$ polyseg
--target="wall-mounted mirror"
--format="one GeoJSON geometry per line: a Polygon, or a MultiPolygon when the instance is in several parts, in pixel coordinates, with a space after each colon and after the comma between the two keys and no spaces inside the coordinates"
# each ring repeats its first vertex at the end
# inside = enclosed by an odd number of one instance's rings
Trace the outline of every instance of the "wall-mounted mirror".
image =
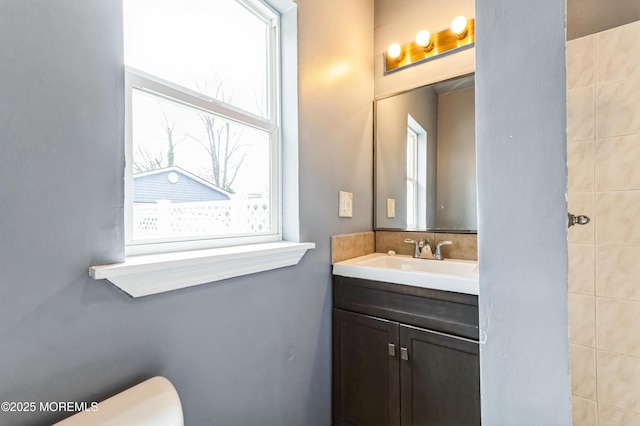
{"type": "Polygon", "coordinates": [[[474,74],[461,77],[414,89],[375,101],[375,129],[374,133],[375,165],[374,187],[375,191],[375,216],[374,221],[376,230],[404,230],[466,232],[477,232],[476,160],[475,147],[475,97],[474,74]]]}

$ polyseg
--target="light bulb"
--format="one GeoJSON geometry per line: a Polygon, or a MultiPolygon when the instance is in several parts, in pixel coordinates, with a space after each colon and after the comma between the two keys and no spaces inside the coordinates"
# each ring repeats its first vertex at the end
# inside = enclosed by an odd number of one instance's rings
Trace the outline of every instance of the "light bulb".
{"type": "Polygon", "coordinates": [[[459,38],[463,37],[466,33],[467,19],[463,16],[459,16],[455,18],[454,18],[452,22],[451,23],[451,29],[459,38]]]}
{"type": "Polygon", "coordinates": [[[401,46],[397,43],[393,43],[388,47],[387,54],[390,58],[399,60],[401,56],[401,46]]]}
{"type": "Polygon", "coordinates": [[[429,31],[425,30],[422,30],[417,33],[415,40],[417,45],[427,48],[431,43],[430,39],[430,35],[429,31]]]}

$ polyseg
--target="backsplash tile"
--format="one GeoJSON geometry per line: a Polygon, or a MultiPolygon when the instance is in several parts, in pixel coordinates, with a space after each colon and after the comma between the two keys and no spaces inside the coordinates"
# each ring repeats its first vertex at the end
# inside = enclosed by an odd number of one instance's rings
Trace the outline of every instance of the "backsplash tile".
{"type": "Polygon", "coordinates": [[[345,234],[333,236],[331,238],[331,249],[332,263],[334,263],[372,253],[374,252],[374,232],[365,232],[363,233],[345,234]]]}
{"type": "Polygon", "coordinates": [[[375,252],[375,233],[373,232],[365,232],[364,234],[363,232],[364,240],[364,250],[365,254],[370,254],[375,252]]]}
{"type": "Polygon", "coordinates": [[[411,239],[415,240],[426,239],[430,241],[435,241],[434,233],[426,232],[398,231],[375,231],[376,245],[376,252],[386,253],[390,250],[394,251],[398,254],[410,255],[413,254],[414,247],[412,244],[404,243],[404,239],[411,239]]]}
{"type": "Polygon", "coordinates": [[[439,242],[449,240],[454,243],[451,245],[445,245],[441,247],[441,252],[445,258],[450,258],[468,260],[478,260],[477,249],[477,234],[457,234],[435,233],[434,238],[435,242],[433,246],[435,250],[435,245],[439,242]]]}
{"type": "Polygon", "coordinates": [[[432,247],[435,251],[435,246],[439,241],[451,240],[454,244],[441,247],[442,253],[445,258],[450,258],[468,260],[477,260],[477,234],[456,234],[427,232],[407,231],[376,231],[376,251],[383,253],[393,250],[398,254],[402,254],[409,255],[413,254],[414,247],[412,244],[404,243],[405,238],[414,240],[427,239],[432,243],[432,247]]]}

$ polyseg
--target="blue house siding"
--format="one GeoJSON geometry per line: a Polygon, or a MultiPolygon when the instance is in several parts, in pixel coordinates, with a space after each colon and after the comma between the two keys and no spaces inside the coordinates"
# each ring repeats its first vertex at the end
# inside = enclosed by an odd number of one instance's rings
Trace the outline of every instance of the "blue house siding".
{"type": "Polygon", "coordinates": [[[216,189],[213,185],[194,179],[176,167],[160,170],[155,173],[145,173],[138,176],[134,176],[133,188],[134,198],[134,203],[155,203],[159,200],[169,200],[174,203],[199,202],[222,200],[229,200],[230,198],[222,189],[216,189]],[[174,178],[170,180],[170,175],[174,178]]]}

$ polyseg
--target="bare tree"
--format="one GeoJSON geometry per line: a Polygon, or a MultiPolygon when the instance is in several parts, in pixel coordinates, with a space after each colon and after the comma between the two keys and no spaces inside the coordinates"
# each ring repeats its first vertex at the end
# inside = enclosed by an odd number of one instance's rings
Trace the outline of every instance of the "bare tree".
{"type": "Polygon", "coordinates": [[[167,167],[171,167],[175,165],[175,148],[178,142],[174,140],[174,132],[177,116],[170,122],[162,106],[158,103],[159,108],[163,118],[161,125],[167,136],[167,148],[166,157],[163,149],[157,154],[153,154],[146,148],[141,145],[137,145],[137,150],[134,156],[133,163],[134,173],[141,173],[156,170],[167,167]]]}
{"type": "Polygon", "coordinates": [[[168,146],[167,157],[167,167],[173,167],[175,160],[175,150],[176,142],[174,141],[173,134],[177,117],[178,116],[174,117],[173,122],[169,123],[168,117],[162,108],[160,107],[161,112],[163,117],[163,127],[167,135],[168,146]]]}
{"type": "Polygon", "coordinates": [[[228,191],[233,193],[232,186],[242,165],[244,164],[247,154],[241,151],[244,145],[240,143],[242,135],[242,131],[238,132],[231,130],[229,122],[208,114],[200,114],[200,118],[206,130],[207,139],[203,141],[197,138],[192,138],[199,142],[208,153],[211,161],[211,180],[215,185],[228,191]]]}
{"type": "Polygon", "coordinates": [[[133,165],[134,173],[141,173],[155,170],[163,168],[164,159],[164,155],[163,151],[156,155],[151,154],[150,152],[142,148],[139,144],[137,147],[137,151],[134,155],[133,161],[133,165]]]}
{"type": "MultiPolygon", "coordinates": [[[[233,193],[232,186],[240,169],[245,162],[247,154],[241,141],[243,132],[232,129],[229,121],[210,114],[201,113],[199,117],[205,128],[206,134],[206,141],[191,135],[188,136],[201,144],[208,154],[211,164],[211,172],[209,178],[215,185],[233,193]]],[[[215,86],[213,90],[213,98],[229,103],[232,101],[232,96],[228,96],[224,93],[223,82],[215,75],[215,86]]],[[[207,93],[207,83],[197,86],[202,93],[207,93]]]]}
{"type": "MultiPolygon", "coordinates": [[[[233,192],[232,186],[241,168],[245,164],[247,155],[246,145],[242,143],[243,129],[239,126],[234,126],[227,120],[211,114],[199,113],[198,115],[204,127],[206,137],[198,137],[188,134],[186,136],[196,141],[204,148],[210,161],[210,170],[198,174],[203,178],[228,191],[233,192]]],[[[137,173],[175,166],[175,148],[177,143],[174,132],[177,116],[171,121],[161,106],[160,108],[163,119],[161,125],[167,137],[167,150],[154,155],[139,146],[134,159],[134,169],[137,173]]],[[[201,84],[195,84],[199,91],[225,103],[231,103],[232,97],[224,92],[224,82],[216,75],[208,80],[213,83],[213,88],[209,87],[207,81],[201,84]]],[[[256,106],[261,110],[264,103],[263,94],[255,97],[256,106]]]]}

